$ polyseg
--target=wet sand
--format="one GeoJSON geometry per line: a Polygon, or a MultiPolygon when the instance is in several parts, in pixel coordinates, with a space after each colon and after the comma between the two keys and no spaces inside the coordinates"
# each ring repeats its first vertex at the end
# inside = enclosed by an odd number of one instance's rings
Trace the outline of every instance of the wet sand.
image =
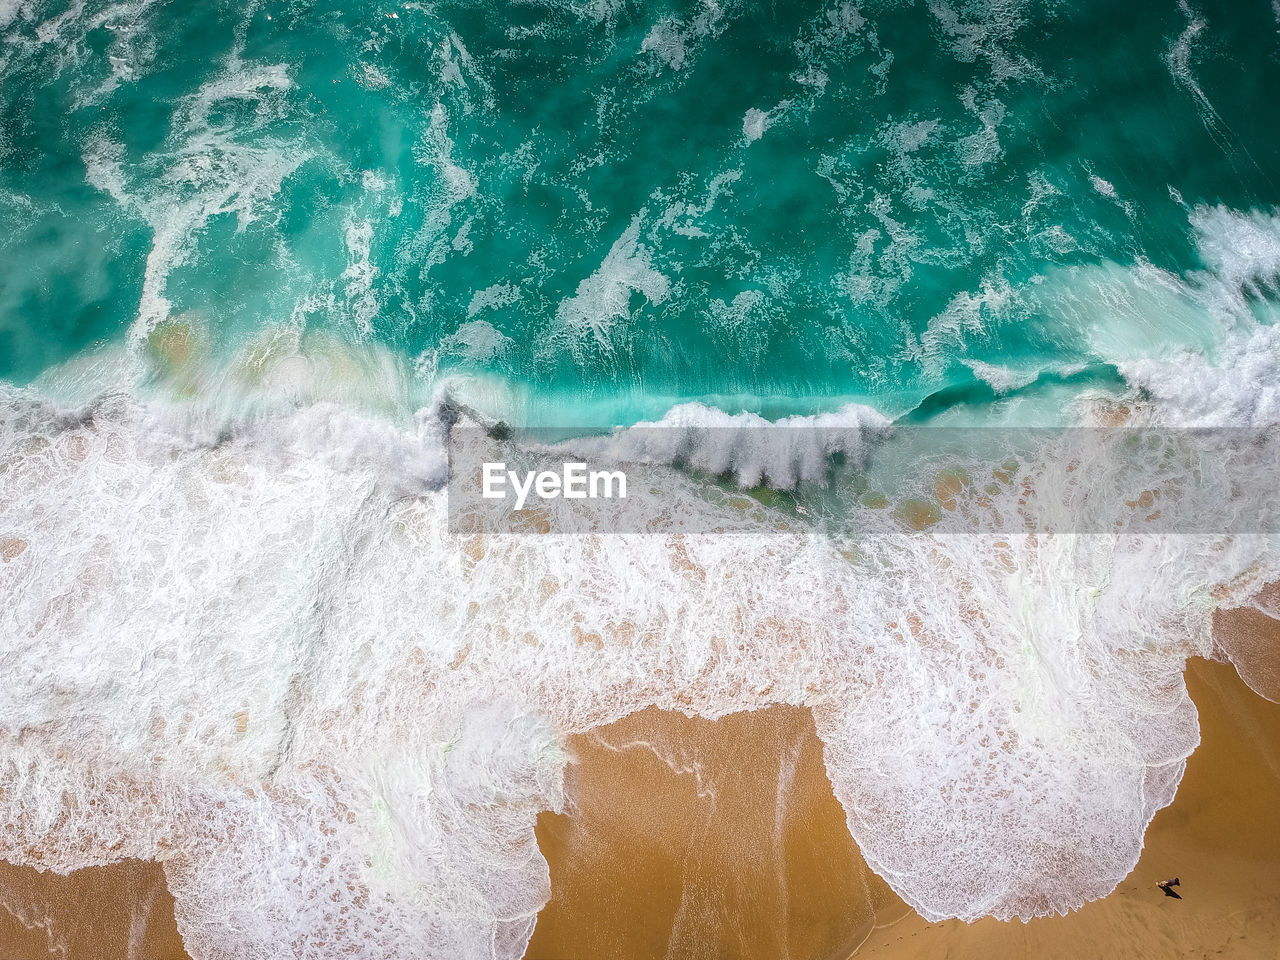
{"type": "Polygon", "coordinates": [[[158,863],[128,860],[110,866],[84,869],[65,876],[0,862],[0,960],[44,960],[53,956],[65,960],[182,960],[187,957],[175,923],[173,899],[166,885],[162,867],[158,863]]]}
{"type": "Polygon", "coordinates": [[[870,873],[850,838],[821,763],[821,749],[807,711],[779,707],[711,722],[650,709],[572,741],[577,761],[567,771],[568,815],[545,814],[539,819],[537,839],[551,866],[553,898],[541,914],[526,960],[703,960],[909,958],[1125,958],[1276,957],[1280,939],[1280,706],[1255,695],[1228,665],[1193,659],[1186,678],[1201,718],[1202,744],[1192,757],[1177,797],[1149,826],[1141,862],[1113,894],[1067,916],[1024,922],[927,923],[870,873]],[[1154,884],[1176,874],[1182,900],[1166,898],[1154,884]]]}
{"type": "MultiPolygon", "coordinates": [[[[650,709],[571,740],[576,760],[566,773],[569,815],[542,814],[537,839],[551,866],[553,897],[541,914],[526,960],[764,960],[814,960],[1026,957],[1045,958],[1275,958],[1280,940],[1280,706],[1253,694],[1228,665],[1196,660],[1188,665],[1187,682],[1200,714],[1202,739],[1172,806],[1155,816],[1138,866],[1113,894],[1070,915],[1023,922],[927,923],[907,907],[866,865],[846,830],[843,811],[832,794],[809,711],[785,706],[711,721],[650,709]],[[1181,900],[1165,898],[1154,883],[1177,874],[1181,900]]],[[[159,864],[127,861],[62,877],[0,862],[0,960],[32,960],[54,956],[80,960],[178,960],[185,957],[159,864]]]]}
{"type": "Polygon", "coordinates": [[[1144,851],[1135,870],[1111,895],[1065,917],[1044,918],[1024,924],[983,920],[968,926],[957,921],[929,924],[913,912],[898,923],[875,931],[856,957],[914,960],[943,956],[960,960],[1016,955],[1048,960],[1172,958],[1267,958],[1280,957],[1280,706],[1262,699],[1245,686],[1231,666],[1195,659],[1188,664],[1187,683],[1200,715],[1203,742],[1191,758],[1174,802],[1156,815],[1146,834],[1144,851]],[[1154,884],[1176,875],[1181,900],[1166,898],[1154,884]]]}
{"type": "Polygon", "coordinates": [[[542,913],[526,956],[530,960],[593,960],[664,957],[763,960],[846,957],[875,926],[911,912],[867,867],[846,829],[843,810],[832,794],[809,711],[792,707],[775,707],[711,721],[650,708],[571,741],[576,760],[566,772],[566,789],[572,805],[568,815],[543,814],[538,822],[538,842],[551,867],[553,898],[542,913]]]}

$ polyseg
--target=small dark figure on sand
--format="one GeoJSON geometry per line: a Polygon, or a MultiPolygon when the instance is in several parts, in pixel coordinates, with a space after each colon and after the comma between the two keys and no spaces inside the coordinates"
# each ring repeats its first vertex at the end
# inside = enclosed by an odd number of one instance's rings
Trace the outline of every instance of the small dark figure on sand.
{"type": "Polygon", "coordinates": [[[1171,897],[1177,899],[1182,899],[1179,893],[1171,888],[1179,886],[1180,882],[1178,877],[1174,877],[1170,879],[1158,882],[1157,885],[1162,891],[1166,897],[1171,897]]]}

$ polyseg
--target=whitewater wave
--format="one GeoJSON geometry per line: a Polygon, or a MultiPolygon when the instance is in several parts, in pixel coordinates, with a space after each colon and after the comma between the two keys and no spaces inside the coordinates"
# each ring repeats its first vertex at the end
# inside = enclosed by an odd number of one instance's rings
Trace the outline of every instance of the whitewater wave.
{"type": "MultiPolygon", "coordinates": [[[[4,694],[6,857],[63,871],[129,856],[164,860],[192,956],[321,955],[348,948],[395,956],[519,957],[548,889],[545,865],[532,839],[536,811],[560,808],[558,736],[609,722],[651,703],[712,717],[781,701],[813,708],[834,788],[869,862],[926,917],[1030,916],[1070,908],[1109,891],[1135,863],[1146,821],[1170,799],[1198,732],[1179,674],[1186,656],[1212,653],[1208,620],[1226,582],[1242,596],[1272,571],[1264,543],[1244,538],[1043,537],[949,538],[906,533],[858,543],[859,556],[824,536],[780,532],[749,537],[451,537],[442,494],[384,484],[379,461],[333,463],[304,449],[270,452],[243,436],[193,448],[158,437],[145,407],[123,399],[74,415],[12,391],[4,397],[0,528],[6,541],[4,633],[12,680],[4,694]]],[[[707,509],[692,498],[673,509],[707,509]]]]}
{"type": "Polygon", "coordinates": [[[615,463],[675,465],[715,475],[731,475],[741,488],[763,485],[788,491],[802,482],[825,482],[833,455],[844,454],[855,465],[864,461],[870,441],[889,430],[890,420],[871,406],[847,403],[832,413],[791,416],[772,421],[750,411],[731,414],[698,402],[678,404],[657,421],[642,421],[603,437],[586,437],[564,442],[554,447],[615,463]]]}
{"type": "MultiPolygon", "coordinates": [[[[795,530],[744,537],[449,535],[443,493],[385,483],[385,458],[334,460],[302,445],[268,450],[258,434],[232,434],[211,445],[174,441],[144,402],[124,395],[76,412],[29,392],[5,390],[0,435],[5,657],[11,679],[0,701],[7,831],[0,856],[63,871],[131,856],[163,860],[186,945],[196,958],[377,952],[380,956],[520,957],[550,886],[532,831],[538,810],[561,809],[562,738],[653,704],[711,717],[781,702],[812,708],[835,792],[871,865],[926,917],[1030,916],[1067,910],[1110,891],[1136,863],[1147,821],[1170,800],[1199,732],[1180,675],[1186,656],[1212,654],[1211,613],[1279,574],[1266,538],[1099,536],[944,537],[904,532],[851,542],[795,530]]],[[[315,410],[297,412],[299,437],[315,410]]],[[[691,497],[672,509],[709,509],[691,497]]]]}

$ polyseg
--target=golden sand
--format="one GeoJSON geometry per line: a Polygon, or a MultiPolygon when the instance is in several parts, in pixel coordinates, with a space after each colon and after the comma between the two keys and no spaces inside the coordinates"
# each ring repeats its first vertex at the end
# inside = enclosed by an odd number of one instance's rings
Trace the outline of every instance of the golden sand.
{"type": "MultiPolygon", "coordinates": [[[[778,960],[812,960],[1028,957],[1044,960],[1234,957],[1275,960],[1280,937],[1280,707],[1252,693],[1228,665],[1192,660],[1186,678],[1199,712],[1203,736],[1172,806],[1156,815],[1139,865],[1112,895],[1067,916],[1022,922],[928,923],[912,911],[868,868],[851,839],[823,768],[821,748],[807,710],[782,706],[711,721],[650,709],[572,739],[573,762],[566,773],[569,813],[539,817],[538,841],[551,866],[553,897],[540,915],[527,960],[778,960]],[[1176,874],[1182,899],[1166,898],[1154,884],[1176,874]]],[[[185,957],[161,866],[129,861],[63,876],[0,863],[0,959],[63,957],[72,960],[178,960],[185,957]]],[[[1221,628],[1261,631],[1264,626],[1233,614],[1221,628]]]]}
{"type": "Polygon", "coordinates": [[[538,824],[538,841],[551,866],[553,897],[540,916],[526,960],[645,960],[660,957],[694,960],[781,958],[808,960],[1025,957],[1040,958],[1277,958],[1280,941],[1280,707],[1252,693],[1229,666],[1197,660],[1188,664],[1187,683],[1201,715],[1202,738],[1173,805],[1157,815],[1147,832],[1145,850],[1137,867],[1113,894],[1070,915],[1024,922],[929,923],[913,912],[867,867],[853,844],[821,763],[821,748],[807,711],[779,707],[711,722],[651,709],[571,741],[576,760],[567,771],[568,815],[543,815],[538,824]],[[1165,897],[1155,883],[1176,875],[1182,900],[1165,897]]]}
{"type": "Polygon", "coordinates": [[[1280,707],[1249,691],[1230,666],[1194,659],[1187,668],[1187,683],[1200,715],[1203,742],[1191,758],[1173,805],[1158,813],[1146,833],[1144,850],[1136,869],[1112,894],[1065,917],[1044,918],[1026,923],[985,920],[969,925],[957,921],[929,924],[913,912],[895,924],[876,930],[856,956],[862,958],[988,960],[993,957],[1031,957],[1037,960],[1215,958],[1277,958],[1280,954],[1280,707]],[[1181,899],[1165,898],[1155,883],[1177,875],[1181,899]]]}
{"type": "Polygon", "coordinates": [[[941,518],[941,510],[938,504],[931,501],[918,499],[908,499],[901,502],[894,512],[895,517],[914,530],[922,531],[937,523],[941,518]]]}
{"type": "MultiPolygon", "coordinates": [[[[1280,702],[1280,627],[1276,621],[1253,607],[1216,612],[1214,616],[1214,640],[1229,657],[1246,683],[1254,690],[1271,701],[1280,702]]],[[[1280,582],[1264,587],[1257,597],[1257,604],[1273,612],[1280,612],[1280,582]]]]}
{"type": "Polygon", "coordinates": [[[736,958],[742,960],[847,956],[877,924],[900,918],[909,909],[867,868],[845,828],[844,812],[832,794],[809,711],[791,707],[777,707],[711,721],[650,709],[571,740],[575,761],[566,772],[569,815],[544,814],[538,821],[538,842],[551,867],[553,898],[542,912],[526,956],[532,960],[601,960],[605,958],[736,958]]]}
{"type": "Polygon", "coordinates": [[[0,960],[33,960],[56,957],[62,960],[178,960],[188,958],[175,924],[173,899],[166,886],[162,867],[157,863],[127,859],[114,865],[79,870],[65,876],[0,861],[0,960]]]}

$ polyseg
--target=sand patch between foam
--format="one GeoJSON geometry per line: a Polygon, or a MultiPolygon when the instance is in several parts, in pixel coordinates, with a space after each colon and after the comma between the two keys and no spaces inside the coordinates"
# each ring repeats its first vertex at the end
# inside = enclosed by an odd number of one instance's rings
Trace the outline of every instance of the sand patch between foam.
{"type": "Polygon", "coordinates": [[[929,923],[909,909],[866,865],[849,836],[821,762],[821,747],[807,711],[784,706],[707,721],[650,709],[570,741],[576,760],[566,775],[569,815],[543,815],[538,822],[539,845],[550,863],[553,897],[541,915],[526,960],[581,960],[661,957],[818,960],[1000,957],[1070,958],[1273,957],[1280,938],[1280,707],[1252,693],[1229,666],[1196,659],[1188,663],[1186,680],[1199,712],[1203,736],[1173,803],[1151,822],[1139,864],[1111,895],[1067,916],[1022,922],[929,923]],[[1165,898],[1154,883],[1178,874],[1182,900],[1165,898]]]}
{"type": "Polygon", "coordinates": [[[187,956],[174,919],[174,902],[166,885],[162,866],[154,862],[126,860],[108,866],[83,869],[64,876],[0,861],[0,956],[5,960],[31,960],[56,956],[65,960],[181,960],[187,956]]]}
{"type": "MultiPolygon", "coordinates": [[[[1192,659],[1185,675],[1200,715],[1202,743],[1190,760],[1175,802],[1154,818],[1138,868],[1111,895],[1068,916],[1023,922],[928,923],[906,907],[866,865],[848,834],[823,766],[809,711],[784,706],[707,721],[651,708],[571,740],[576,760],[568,771],[569,816],[543,814],[538,825],[539,845],[551,864],[553,899],[542,912],[526,957],[530,960],[658,957],[755,958],[790,956],[795,960],[1013,957],[1058,958],[1274,957],[1280,929],[1280,707],[1253,694],[1229,666],[1192,659]],[[1164,898],[1153,884],[1169,875],[1180,875],[1182,900],[1164,898]]],[[[65,876],[0,863],[0,939],[6,960],[67,956],[82,960],[176,960],[185,956],[173,917],[173,905],[159,864],[126,861],[65,876]]]]}

